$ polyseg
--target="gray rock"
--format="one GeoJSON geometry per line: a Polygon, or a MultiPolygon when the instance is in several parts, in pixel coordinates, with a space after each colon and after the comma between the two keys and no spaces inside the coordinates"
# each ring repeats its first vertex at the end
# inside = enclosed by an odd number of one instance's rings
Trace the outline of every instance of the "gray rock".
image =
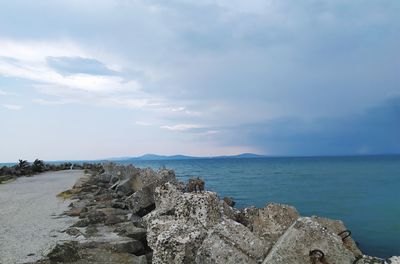
{"type": "Polygon", "coordinates": [[[237,221],[245,226],[249,228],[249,230],[253,231],[253,221],[254,219],[258,214],[259,209],[253,206],[245,208],[244,208],[240,210],[240,212],[237,217],[237,221]]]}
{"type": "Polygon", "coordinates": [[[117,252],[104,248],[89,248],[80,250],[82,255],[83,255],[83,259],[73,263],[80,264],[100,264],[98,263],[107,264],[144,264],[143,258],[142,256],[138,257],[130,253],[123,253],[117,252]]]}
{"type": "Polygon", "coordinates": [[[141,224],[147,226],[149,222],[159,218],[164,215],[175,215],[175,208],[177,207],[180,200],[180,196],[183,195],[184,186],[178,186],[169,182],[168,182],[156,188],[154,194],[154,198],[156,210],[154,210],[150,213],[143,217],[141,224]]]}
{"type": "Polygon", "coordinates": [[[140,241],[144,241],[146,237],[147,231],[146,229],[137,227],[132,223],[130,222],[124,222],[126,223],[121,223],[115,230],[116,233],[118,233],[118,235],[132,238],[140,241]]]}
{"type": "Polygon", "coordinates": [[[134,191],[132,187],[133,178],[126,178],[122,180],[117,184],[115,191],[116,189],[117,194],[124,196],[125,195],[129,195],[134,192],[134,191]]]}
{"type": "Polygon", "coordinates": [[[263,239],[270,244],[275,243],[282,234],[299,218],[299,214],[295,208],[291,206],[280,204],[270,203],[264,208],[258,210],[257,214],[253,215],[251,225],[253,229],[253,233],[259,237],[263,239]]]}
{"type": "Polygon", "coordinates": [[[175,209],[175,214],[177,218],[199,222],[203,227],[208,228],[214,225],[220,221],[222,216],[221,212],[219,208],[219,199],[216,193],[206,191],[201,193],[183,193],[180,197],[179,195],[178,204],[175,209]]]}
{"type": "Polygon", "coordinates": [[[141,216],[143,216],[150,212],[155,207],[154,196],[155,184],[154,184],[147,186],[131,195],[127,200],[130,209],[133,214],[137,214],[141,216]]]}
{"type": "Polygon", "coordinates": [[[135,254],[142,253],[144,252],[144,248],[143,244],[139,241],[137,240],[131,239],[129,240],[125,240],[117,241],[110,243],[111,249],[116,252],[121,253],[128,253],[135,254]]]}
{"type": "MultiPolygon", "coordinates": [[[[311,218],[313,219],[333,233],[338,234],[347,230],[347,229],[341,220],[334,220],[326,218],[314,216],[311,218]]],[[[357,248],[356,242],[350,237],[352,236],[348,236],[348,237],[342,240],[345,247],[351,251],[356,256],[362,255],[362,253],[358,247],[357,248]]],[[[344,237],[343,235],[340,237],[344,237]]]]}
{"type": "Polygon", "coordinates": [[[136,226],[141,226],[141,225],[143,221],[142,222],[142,217],[138,216],[139,215],[132,214],[129,219],[131,223],[132,223],[136,226]]]}
{"type": "Polygon", "coordinates": [[[100,211],[90,211],[87,215],[88,224],[93,224],[102,223],[107,219],[107,215],[104,212],[100,211]]]}
{"type": "Polygon", "coordinates": [[[155,220],[151,224],[148,230],[148,236],[147,236],[149,245],[153,250],[153,258],[152,260],[154,264],[177,263],[194,263],[196,254],[198,249],[206,235],[206,230],[200,225],[198,223],[188,222],[181,220],[176,221],[172,218],[168,220],[164,218],[164,219],[155,220]]]}
{"type": "Polygon", "coordinates": [[[324,260],[327,263],[352,263],[355,259],[353,253],[344,246],[340,237],[334,233],[331,232],[324,227],[315,220],[309,217],[301,217],[280,237],[264,260],[263,264],[288,264],[311,263],[310,252],[317,249],[322,251],[325,255],[324,260]]]}
{"type": "Polygon", "coordinates": [[[387,262],[389,264],[400,264],[400,256],[394,256],[390,258],[387,260],[387,262]]]}
{"type": "Polygon", "coordinates": [[[112,175],[107,173],[102,173],[104,174],[100,174],[98,177],[98,180],[103,183],[110,183],[111,181],[112,175]]]}
{"type": "Polygon", "coordinates": [[[138,256],[136,260],[134,261],[136,261],[135,264],[145,264],[150,263],[152,262],[148,262],[146,255],[140,255],[142,256],[138,256]]]}
{"type": "Polygon", "coordinates": [[[104,223],[106,224],[104,225],[113,225],[124,222],[127,220],[124,216],[119,215],[115,215],[111,214],[109,215],[108,215],[104,223]]]}
{"type": "Polygon", "coordinates": [[[73,227],[69,227],[69,228],[65,230],[65,234],[66,233],[71,236],[77,237],[81,235],[83,235],[81,231],[78,229],[73,227]]]}
{"type": "Polygon", "coordinates": [[[224,219],[221,223],[217,224],[212,230],[208,232],[208,235],[203,242],[197,253],[196,259],[196,263],[213,263],[217,264],[234,263],[253,263],[255,264],[260,262],[265,258],[265,252],[269,251],[265,246],[263,241],[250,232],[248,228],[230,219],[224,219]]]}
{"type": "Polygon", "coordinates": [[[220,208],[221,214],[225,215],[226,217],[231,219],[237,222],[239,222],[241,213],[239,210],[228,205],[224,200],[220,201],[220,208]]]}
{"type": "Polygon", "coordinates": [[[130,196],[128,197],[126,201],[133,214],[137,214],[141,216],[144,216],[155,208],[155,192],[156,188],[168,182],[172,183],[176,182],[175,174],[171,171],[166,169],[159,171],[156,173],[149,169],[147,169],[140,172],[141,185],[142,183],[143,187],[139,190],[138,190],[130,196]]]}
{"type": "Polygon", "coordinates": [[[70,241],[62,244],[57,244],[50,252],[47,256],[51,262],[71,262],[76,261],[80,259],[80,255],[79,255],[77,246],[77,242],[70,241]]]}
{"type": "Polygon", "coordinates": [[[234,207],[235,203],[235,202],[232,197],[224,197],[223,200],[228,206],[233,207],[234,207]]]}

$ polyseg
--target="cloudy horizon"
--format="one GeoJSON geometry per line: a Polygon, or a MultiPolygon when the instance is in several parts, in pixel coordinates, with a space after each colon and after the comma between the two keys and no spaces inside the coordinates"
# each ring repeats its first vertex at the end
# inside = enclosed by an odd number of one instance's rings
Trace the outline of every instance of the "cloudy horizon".
{"type": "Polygon", "coordinates": [[[141,155],[147,153],[205,156],[229,155],[247,152],[276,156],[382,154],[400,153],[400,56],[398,51],[400,42],[400,2],[393,0],[372,1],[316,0],[291,1],[287,0],[193,0],[147,1],[143,0],[53,1],[48,0],[28,1],[0,1],[0,95],[1,145],[0,162],[11,162],[19,159],[74,160],[141,155]]]}

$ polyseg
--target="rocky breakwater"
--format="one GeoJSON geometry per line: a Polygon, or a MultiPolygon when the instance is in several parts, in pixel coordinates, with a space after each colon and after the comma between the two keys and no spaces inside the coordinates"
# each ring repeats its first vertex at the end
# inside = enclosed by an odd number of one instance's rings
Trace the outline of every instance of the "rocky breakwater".
{"type": "Polygon", "coordinates": [[[186,184],[177,180],[173,171],[165,169],[154,171],[150,169],[139,169],[132,166],[121,166],[110,163],[104,165],[102,170],[93,171],[78,182],[73,189],[66,191],[63,195],[74,199],[67,214],[79,218],[75,225],[64,231],[72,236],[71,240],[57,246],[50,251],[47,258],[37,263],[155,263],[159,264],[180,263],[246,263],[281,264],[323,263],[327,264],[400,263],[400,259],[396,257],[386,260],[363,255],[342,222],[315,216],[303,217],[291,206],[271,203],[262,208],[251,207],[238,210],[234,207],[234,202],[228,198],[220,199],[216,193],[204,190],[204,182],[199,179],[192,179],[186,184]]]}

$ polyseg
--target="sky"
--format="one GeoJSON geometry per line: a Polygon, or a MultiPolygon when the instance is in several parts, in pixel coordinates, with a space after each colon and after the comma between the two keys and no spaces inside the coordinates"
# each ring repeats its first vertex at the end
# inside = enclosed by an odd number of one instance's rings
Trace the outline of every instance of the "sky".
{"type": "Polygon", "coordinates": [[[400,1],[396,0],[205,0],[201,1],[189,0],[0,0],[0,162],[39,158],[47,160],[88,159],[138,155],[149,153],[206,156],[235,154],[249,152],[274,156],[384,154],[400,153],[400,1]]]}

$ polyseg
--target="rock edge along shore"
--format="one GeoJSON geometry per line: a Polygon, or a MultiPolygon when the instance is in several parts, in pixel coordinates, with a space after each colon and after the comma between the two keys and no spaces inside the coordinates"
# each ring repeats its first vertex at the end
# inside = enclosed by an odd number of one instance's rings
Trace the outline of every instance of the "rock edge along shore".
{"type": "Polygon", "coordinates": [[[314,216],[310,217],[302,217],[293,206],[271,203],[262,208],[249,207],[239,210],[233,207],[235,202],[228,198],[220,199],[216,193],[204,190],[204,183],[199,179],[191,179],[187,185],[177,180],[173,171],[164,168],[157,171],[150,169],[140,169],[131,165],[125,166],[108,163],[101,168],[96,168],[75,184],[72,189],[62,193],[62,196],[71,198],[70,210],[64,213],[77,218],[77,222],[65,232],[71,236],[71,240],[55,246],[46,258],[36,263],[75,263],[80,264],[103,263],[115,264],[150,263],[162,264],[173,263],[238,263],[289,264],[316,263],[333,264],[400,263],[400,257],[395,257],[385,260],[363,255],[350,233],[341,221],[314,216]]]}

